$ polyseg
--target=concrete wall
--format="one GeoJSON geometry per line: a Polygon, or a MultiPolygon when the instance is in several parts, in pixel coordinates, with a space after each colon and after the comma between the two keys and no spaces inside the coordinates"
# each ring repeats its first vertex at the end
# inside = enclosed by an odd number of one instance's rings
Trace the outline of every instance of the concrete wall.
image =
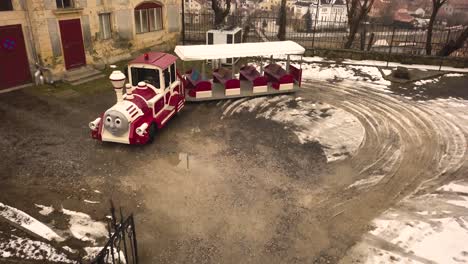
{"type": "Polygon", "coordinates": [[[172,49],[176,43],[180,30],[180,17],[179,12],[180,0],[162,0],[157,2],[163,5],[163,21],[164,29],[159,31],[140,34],[136,34],[134,22],[134,7],[147,0],[75,0],[76,6],[72,9],[57,9],[55,0],[21,0],[13,1],[14,11],[0,12],[0,26],[7,25],[22,24],[30,63],[34,65],[36,58],[52,70],[56,78],[60,78],[65,71],[63,53],[59,25],[59,20],[80,19],[81,23],[87,64],[108,64],[123,59],[128,59],[141,49],[162,50],[172,49]],[[99,13],[111,13],[111,22],[112,38],[105,40],[101,39],[100,34],[99,13]],[[28,13],[30,22],[28,24],[28,13]]]}

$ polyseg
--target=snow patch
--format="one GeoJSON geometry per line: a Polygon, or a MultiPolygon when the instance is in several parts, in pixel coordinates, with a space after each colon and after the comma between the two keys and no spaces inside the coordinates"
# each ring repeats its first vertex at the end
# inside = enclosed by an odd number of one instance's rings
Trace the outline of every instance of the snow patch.
{"type": "Polygon", "coordinates": [[[64,239],[54,232],[54,231],[44,224],[22,211],[4,204],[0,202],[0,216],[38,235],[50,241],[53,240],[59,241],[63,241],[64,239]]]}
{"type": "MultiPolygon", "coordinates": [[[[103,247],[85,247],[84,249],[86,253],[86,257],[85,255],[84,258],[86,260],[91,260],[93,259],[102,251],[103,247]]],[[[118,260],[120,257],[120,263],[125,264],[126,262],[124,253],[121,251],[118,252],[114,247],[113,253],[114,257],[114,259],[118,260]]],[[[110,261],[109,264],[112,264],[110,261]]],[[[109,251],[111,250],[109,249],[108,249],[109,251]]],[[[112,257],[109,258],[112,259],[112,257]]]]}
{"type": "Polygon", "coordinates": [[[448,77],[461,77],[466,76],[464,74],[456,73],[450,73],[443,76],[448,77]]]}
{"type": "Polygon", "coordinates": [[[461,184],[461,182],[452,182],[439,188],[437,189],[440,191],[456,192],[460,193],[464,193],[468,194],[468,185],[461,184]]]}
{"type": "Polygon", "coordinates": [[[98,201],[96,201],[84,199],[83,201],[86,203],[95,204],[101,203],[98,201]]]}
{"type": "Polygon", "coordinates": [[[373,185],[377,184],[382,179],[386,176],[384,175],[374,175],[367,178],[359,180],[348,186],[347,188],[357,187],[373,185]]]}
{"type": "Polygon", "coordinates": [[[38,204],[35,204],[36,208],[37,207],[42,209],[38,212],[42,215],[46,216],[52,213],[53,211],[54,213],[54,208],[51,206],[46,206],[38,204]]]}
{"type": "Polygon", "coordinates": [[[440,77],[432,79],[421,80],[414,83],[415,85],[420,86],[427,84],[432,84],[436,83],[440,81],[440,77]]]}
{"type": "Polygon", "coordinates": [[[66,209],[62,209],[62,212],[70,217],[69,223],[70,225],[69,229],[71,233],[74,237],[83,241],[89,241],[94,244],[96,243],[96,239],[106,237],[108,236],[108,232],[105,224],[101,222],[95,221],[88,215],[84,213],[72,211],[66,209]]]}
{"type": "Polygon", "coordinates": [[[335,65],[333,64],[328,66],[316,64],[307,64],[302,66],[303,74],[303,79],[324,80],[345,80],[343,79],[358,81],[370,81],[373,83],[385,86],[391,85],[391,82],[383,78],[382,74],[377,67],[367,66],[343,65],[335,65]]]}
{"type": "Polygon", "coordinates": [[[40,241],[36,241],[12,235],[7,241],[0,242],[0,256],[4,258],[16,258],[30,260],[34,260],[51,262],[70,263],[78,263],[71,260],[64,254],[59,252],[49,244],[40,241]]]}
{"type": "Polygon", "coordinates": [[[459,197],[459,199],[457,200],[448,200],[447,203],[462,207],[464,207],[468,209],[468,198],[463,197],[459,197]]]}
{"type": "Polygon", "coordinates": [[[230,114],[245,112],[257,112],[256,117],[271,120],[291,129],[298,139],[301,144],[318,141],[322,146],[328,162],[340,160],[345,158],[359,149],[360,145],[364,138],[365,129],[356,117],[342,109],[321,103],[316,103],[295,99],[294,97],[283,95],[284,96],[266,97],[260,97],[245,101],[237,105],[231,110],[230,114]]]}

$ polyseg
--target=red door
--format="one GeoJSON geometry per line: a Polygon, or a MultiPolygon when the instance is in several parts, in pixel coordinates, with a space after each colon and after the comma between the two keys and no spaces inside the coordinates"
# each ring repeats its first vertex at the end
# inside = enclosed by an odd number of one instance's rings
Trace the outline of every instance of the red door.
{"type": "Polygon", "coordinates": [[[63,20],[59,21],[60,31],[65,63],[66,70],[70,69],[75,68],[86,65],[86,63],[82,32],[81,26],[80,19],[73,19],[71,20],[63,20]]]}
{"type": "Polygon", "coordinates": [[[31,76],[22,29],[20,25],[0,26],[0,90],[28,83],[31,81],[31,76]]]}

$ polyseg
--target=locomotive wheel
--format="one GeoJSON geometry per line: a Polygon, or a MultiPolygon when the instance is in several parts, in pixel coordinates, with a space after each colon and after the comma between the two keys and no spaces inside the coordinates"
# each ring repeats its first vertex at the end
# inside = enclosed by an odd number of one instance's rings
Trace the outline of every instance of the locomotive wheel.
{"type": "Polygon", "coordinates": [[[150,127],[148,131],[149,135],[149,138],[148,143],[149,143],[153,142],[157,129],[156,124],[153,122],[150,127]]]}

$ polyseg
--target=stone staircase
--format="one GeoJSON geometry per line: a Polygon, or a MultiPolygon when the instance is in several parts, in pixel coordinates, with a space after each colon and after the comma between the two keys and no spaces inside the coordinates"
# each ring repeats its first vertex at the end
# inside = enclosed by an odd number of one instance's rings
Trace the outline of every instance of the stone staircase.
{"type": "Polygon", "coordinates": [[[99,71],[89,66],[85,66],[79,68],[66,71],[63,78],[63,81],[69,83],[74,86],[82,84],[87,82],[105,77],[106,76],[99,71]]]}

